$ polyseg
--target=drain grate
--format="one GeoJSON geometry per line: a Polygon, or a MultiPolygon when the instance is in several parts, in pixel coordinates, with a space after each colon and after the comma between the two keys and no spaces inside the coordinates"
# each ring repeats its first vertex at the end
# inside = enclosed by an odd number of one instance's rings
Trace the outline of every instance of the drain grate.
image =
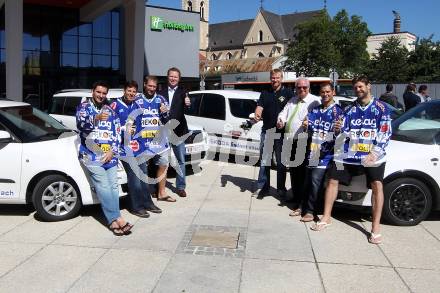
{"type": "Polygon", "coordinates": [[[192,225],[186,232],[176,251],[178,253],[184,253],[198,255],[211,255],[231,257],[244,257],[244,253],[246,242],[246,228],[242,227],[229,227],[221,226],[199,225],[192,225]]]}

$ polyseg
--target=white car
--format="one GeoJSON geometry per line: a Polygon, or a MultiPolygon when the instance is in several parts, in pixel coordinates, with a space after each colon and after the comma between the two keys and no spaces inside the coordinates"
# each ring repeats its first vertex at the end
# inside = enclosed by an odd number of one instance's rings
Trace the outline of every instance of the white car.
{"type": "MultiPolygon", "coordinates": [[[[416,225],[427,217],[432,210],[440,210],[440,99],[421,104],[400,116],[392,122],[393,135],[387,148],[387,159],[384,178],[384,193],[385,199],[383,211],[383,216],[389,222],[396,225],[416,225]]],[[[338,197],[339,202],[355,205],[371,206],[371,190],[366,189],[365,176],[355,176],[349,186],[340,185],[338,197]]]]}
{"type": "MultiPolygon", "coordinates": [[[[40,217],[47,221],[53,221],[64,220],[76,216],[82,205],[94,204],[99,202],[78,159],[79,140],[76,133],[66,128],[53,118],[28,104],[20,102],[5,100],[0,100],[0,203],[7,204],[25,204],[32,203],[40,217]]],[[[121,196],[125,194],[121,186],[126,183],[126,175],[122,168],[118,168],[118,176],[121,196]]]]}
{"type": "MultiPolygon", "coordinates": [[[[53,95],[53,97],[49,111],[50,115],[62,123],[69,129],[76,130],[76,120],[75,115],[77,106],[88,98],[91,98],[91,89],[69,89],[67,90],[63,90],[53,95]]],[[[187,164],[198,164],[206,157],[206,153],[208,149],[208,136],[201,126],[195,125],[188,123],[188,127],[190,130],[190,136],[185,140],[186,154],[187,154],[185,160],[187,164]]],[[[123,89],[109,89],[107,96],[110,99],[115,99],[123,96],[123,89]]],[[[171,152],[173,157],[175,155],[171,152]]]]}
{"type": "Polygon", "coordinates": [[[189,97],[191,101],[191,106],[185,110],[185,115],[188,122],[195,125],[203,125],[209,136],[209,150],[229,154],[242,154],[250,156],[258,156],[259,152],[260,136],[261,132],[262,122],[255,123],[250,129],[244,129],[241,127],[254,113],[260,93],[258,92],[239,90],[207,90],[203,91],[194,91],[189,93],[189,97]]]}

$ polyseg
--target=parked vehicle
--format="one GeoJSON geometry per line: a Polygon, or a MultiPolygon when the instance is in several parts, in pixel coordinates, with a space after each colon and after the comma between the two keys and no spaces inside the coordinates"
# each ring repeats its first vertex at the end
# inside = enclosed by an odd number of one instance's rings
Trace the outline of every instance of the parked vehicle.
{"type": "MultiPolygon", "coordinates": [[[[50,115],[70,129],[76,130],[76,119],[75,121],[76,108],[80,103],[88,98],[91,98],[91,90],[87,89],[71,89],[67,90],[63,90],[53,95],[51,106],[49,110],[50,115]]],[[[191,132],[190,136],[186,139],[185,143],[187,156],[186,159],[187,164],[196,164],[201,162],[206,157],[206,153],[208,149],[208,135],[203,129],[203,127],[189,123],[188,127],[191,132]]],[[[108,99],[115,99],[123,96],[123,89],[110,89],[107,95],[108,99]]],[[[173,152],[170,153],[174,156],[173,152]]]]}
{"type": "MultiPolygon", "coordinates": [[[[79,140],[75,132],[66,128],[52,117],[26,103],[4,100],[0,100],[0,161],[2,165],[0,169],[0,203],[7,204],[33,204],[38,215],[46,221],[56,221],[68,219],[77,215],[82,205],[94,204],[99,202],[78,159],[79,140]]],[[[121,187],[128,181],[121,164],[118,169],[118,179],[120,186],[119,195],[124,195],[126,190],[121,187]]]]}
{"type": "MultiPolygon", "coordinates": [[[[403,114],[392,122],[393,134],[387,149],[387,160],[384,179],[384,191],[385,201],[383,211],[384,218],[393,224],[405,226],[416,225],[425,219],[432,210],[440,210],[440,99],[429,102],[423,103],[403,114]]],[[[365,176],[354,176],[350,186],[340,186],[338,201],[353,205],[371,206],[371,190],[366,189],[365,176]]]]}

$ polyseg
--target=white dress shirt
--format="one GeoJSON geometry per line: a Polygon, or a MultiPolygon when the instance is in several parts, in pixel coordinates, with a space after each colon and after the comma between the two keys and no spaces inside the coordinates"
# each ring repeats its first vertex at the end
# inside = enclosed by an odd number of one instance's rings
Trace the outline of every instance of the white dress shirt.
{"type": "Polygon", "coordinates": [[[296,96],[290,99],[284,108],[279,114],[278,119],[285,123],[285,133],[288,133],[292,135],[296,138],[298,134],[304,131],[302,124],[305,118],[310,111],[315,107],[321,104],[321,98],[309,93],[304,99],[300,99],[296,96]]]}
{"type": "Polygon", "coordinates": [[[172,101],[174,94],[177,89],[177,86],[173,88],[169,87],[168,88],[169,105],[171,108],[172,101]]]}

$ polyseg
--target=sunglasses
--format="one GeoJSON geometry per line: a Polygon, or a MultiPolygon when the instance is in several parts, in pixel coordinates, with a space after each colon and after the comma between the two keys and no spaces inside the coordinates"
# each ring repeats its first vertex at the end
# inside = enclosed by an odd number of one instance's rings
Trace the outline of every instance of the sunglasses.
{"type": "Polygon", "coordinates": [[[308,87],[306,86],[298,86],[295,88],[300,89],[308,89],[308,87]]]}

